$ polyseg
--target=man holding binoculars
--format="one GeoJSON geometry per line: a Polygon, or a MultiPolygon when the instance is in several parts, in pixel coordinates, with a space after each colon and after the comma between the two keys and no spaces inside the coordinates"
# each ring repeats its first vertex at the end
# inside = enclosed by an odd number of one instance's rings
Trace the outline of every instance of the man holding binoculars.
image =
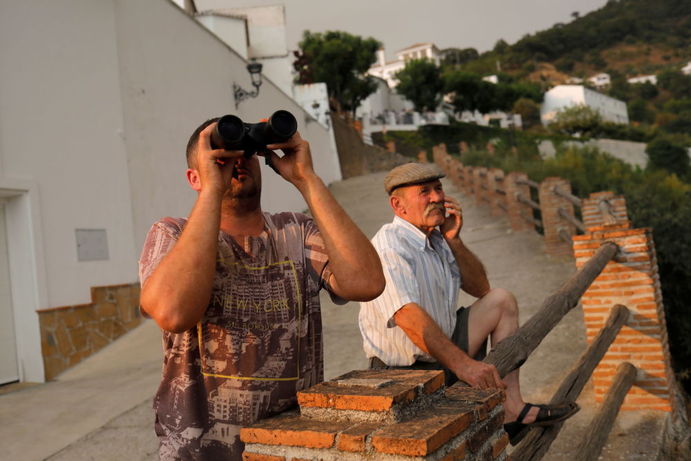
{"type": "Polygon", "coordinates": [[[192,134],[187,147],[187,179],[198,198],[188,218],[165,218],[152,225],[140,259],[141,309],[163,329],[164,361],[162,381],[154,401],[161,460],[182,459],[241,459],[240,427],[294,406],[296,392],[323,380],[323,357],[319,289],[324,286],[335,300],[370,300],[382,293],[385,283],[379,258],[366,236],[357,228],[313,170],[310,146],[291,125],[290,114],[281,110],[264,124],[244,124],[236,117],[207,120],[192,134]],[[257,155],[263,156],[268,165],[302,194],[314,218],[291,212],[273,214],[261,212],[260,200],[262,179],[257,155]]]}

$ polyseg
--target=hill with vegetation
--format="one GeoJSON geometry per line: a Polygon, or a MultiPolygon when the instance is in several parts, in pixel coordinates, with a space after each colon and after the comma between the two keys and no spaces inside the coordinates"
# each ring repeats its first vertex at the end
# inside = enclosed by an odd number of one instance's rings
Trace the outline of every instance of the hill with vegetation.
{"type": "MultiPolygon", "coordinates": [[[[610,0],[605,6],[584,16],[574,11],[572,22],[555,24],[552,28],[525,36],[512,46],[500,39],[492,50],[463,63],[464,70],[481,74],[505,72],[517,77],[538,80],[551,84],[564,83],[568,76],[587,77],[597,72],[614,71],[629,77],[645,74],[655,74],[665,70],[677,70],[691,59],[691,2],[687,0],[610,0]]],[[[466,57],[473,54],[466,52],[466,57]]]]}

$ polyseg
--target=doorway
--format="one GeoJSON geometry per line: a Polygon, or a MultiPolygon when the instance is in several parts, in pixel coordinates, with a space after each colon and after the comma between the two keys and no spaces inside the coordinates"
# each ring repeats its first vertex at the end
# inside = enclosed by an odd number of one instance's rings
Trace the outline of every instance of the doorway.
{"type": "Polygon", "coordinates": [[[12,300],[10,272],[9,257],[7,241],[7,230],[5,214],[5,202],[0,197],[0,385],[14,382],[19,380],[14,318],[12,300]]]}

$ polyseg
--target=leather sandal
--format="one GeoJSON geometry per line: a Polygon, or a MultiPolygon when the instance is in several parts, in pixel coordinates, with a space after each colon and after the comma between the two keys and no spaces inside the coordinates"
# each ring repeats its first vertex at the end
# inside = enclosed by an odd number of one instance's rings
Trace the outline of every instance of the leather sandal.
{"type": "Polygon", "coordinates": [[[504,430],[509,436],[509,441],[512,446],[519,443],[533,426],[538,426],[542,427],[552,425],[565,420],[580,410],[580,408],[576,403],[572,402],[571,403],[550,405],[526,403],[520,413],[516,421],[504,424],[504,430]],[[535,421],[531,423],[524,423],[522,422],[532,407],[539,408],[535,421]]]}

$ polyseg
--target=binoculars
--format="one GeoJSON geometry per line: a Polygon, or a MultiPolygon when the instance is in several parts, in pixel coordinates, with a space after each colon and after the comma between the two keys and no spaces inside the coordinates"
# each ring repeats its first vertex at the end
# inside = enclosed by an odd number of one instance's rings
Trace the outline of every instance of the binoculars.
{"type": "Polygon", "coordinates": [[[219,119],[215,128],[211,135],[211,145],[213,149],[236,150],[243,150],[245,157],[249,157],[259,151],[265,149],[267,145],[286,141],[294,135],[297,130],[297,120],[290,112],[283,110],[278,110],[271,115],[267,121],[256,123],[245,123],[239,117],[232,115],[225,115],[219,119]]]}

